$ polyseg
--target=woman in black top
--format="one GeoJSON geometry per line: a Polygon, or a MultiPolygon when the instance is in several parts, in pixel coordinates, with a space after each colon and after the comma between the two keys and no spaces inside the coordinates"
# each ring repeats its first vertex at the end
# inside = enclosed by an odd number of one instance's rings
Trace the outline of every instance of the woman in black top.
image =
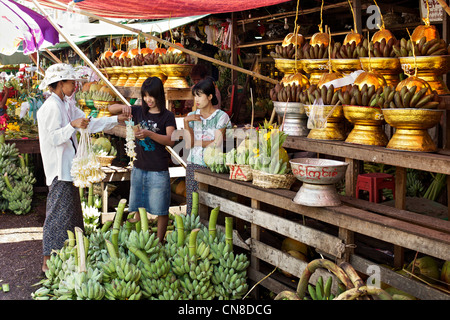
{"type": "Polygon", "coordinates": [[[134,124],[141,126],[135,133],[136,143],[136,159],[131,174],[130,183],[129,212],[137,211],[141,207],[145,208],[151,214],[158,215],[158,222],[157,235],[160,241],[163,241],[167,227],[171,195],[169,170],[168,172],[170,155],[164,146],[174,146],[171,136],[176,127],[175,117],[173,113],[166,109],[166,103],[163,82],[157,77],[148,77],[141,86],[142,106],[131,106],[116,104],[109,107],[109,111],[113,114],[122,113],[131,116],[134,124]]]}

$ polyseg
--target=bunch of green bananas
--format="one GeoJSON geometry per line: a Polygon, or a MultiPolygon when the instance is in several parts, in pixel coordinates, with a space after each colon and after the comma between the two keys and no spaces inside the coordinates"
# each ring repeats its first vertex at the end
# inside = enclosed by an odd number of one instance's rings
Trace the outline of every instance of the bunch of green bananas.
{"type": "Polygon", "coordinates": [[[8,209],[18,215],[24,214],[28,213],[31,209],[31,205],[33,194],[33,184],[36,180],[31,176],[31,172],[25,170],[21,170],[20,172],[16,169],[16,173],[26,174],[23,177],[28,183],[24,181],[11,179],[6,172],[3,177],[6,185],[6,187],[2,189],[1,195],[8,203],[8,209]]]}
{"type": "Polygon", "coordinates": [[[140,300],[142,293],[140,287],[136,282],[132,281],[127,282],[127,281],[120,279],[114,279],[108,283],[104,283],[105,293],[105,298],[109,300],[140,300]]]}
{"type": "Polygon", "coordinates": [[[328,48],[329,47],[324,44],[323,43],[319,45],[319,44],[312,45],[308,42],[306,42],[302,48],[301,51],[301,59],[327,59],[328,57],[328,48]]]}
{"type": "Polygon", "coordinates": [[[335,296],[331,293],[332,282],[332,278],[331,276],[327,278],[327,280],[324,285],[322,276],[320,276],[317,281],[316,284],[315,288],[310,284],[308,284],[308,291],[310,296],[312,300],[330,300],[334,299],[335,296]]]}
{"type": "Polygon", "coordinates": [[[418,42],[413,42],[411,39],[407,40],[403,37],[398,44],[394,46],[395,53],[398,57],[417,56],[431,56],[448,55],[449,53],[448,47],[444,39],[434,39],[427,41],[426,37],[422,37],[418,42]]]}
{"type": "Polygon", "coordinates": [[[186,59],[185,58],[182,54],[176,53],[169,51],[166,52],[166,53],[159,55],[157,59],[159,65],[160,64],[182,64],[186,63],[186,59]]]}
{"type": "Polygon", "coordinates": [[[142,261],[139,261],[137,265],[140,269],[144,278],[149,279],[155,279],[164,278],[169,274],[171,266],[165,255],[166,254],[160,254],[158,258],[153,262],[150,264],[142,263],[142,261]]]}
{"type": "Polygon", "coordinates": [[[417,91],[417,86],[413,86],[409,88],[405,86],[398,90],[393,93],[391,91],[390,95],[394,94],[393,95],[393,99],[389,102],[389,108],[413,108],[432,109],[436,109],[440,103],[438,94],[434,90],[430,93],[428,88],[425,87],[417,91]]]}
{"type": "Polygon", "coordinates": [[[288,163],[281,159],[277,161],[274,159],[265,155],[259,155],[261,156],[255,158],[251,161],[251,165],[252,169],[257,170],[258,170],[271,174],[277,174],[281,175],[289,173],[288,172],[288,163]]]}
{"type": "Polygon", "coordinates": [[[135,247],[142,250],[150,256],[150,261],[154,261],[158,257],[160,250],[159,239],[156,235],[156,233],[152,233],[148,231],[142,231],[131,230],[126,241],[127,247],[135,247]]]}
{"type": "Polygon", "coordinates": [[[163,300],[176,300],[183,299],[181,288],[181,282],[173,273],[169,273],[164,277],[155,279],[151,278],[142,277],[140,283],[141,290],[144,297],[148,299],[163,300]]]}
{"type": "Polygon", "coordinates": [[[110,259],[102,264],[103,276],[103,282],[109,282],[114,279],[118,279],[123,280],[127,282],[138,282],[141,275],[141,270],[137,266],[130,262],[128,258],[124,257],[119,258],[111,257],[110,259]]]}
{"type": "Polygon", "coordinates": [[[248,288],[246,280],[246,270],[249,265],[249,262],[247,258],[244,254],[239,254],[235,255],[226,245],[223,254],[219,259],[219,263],[214,265],[214,272],[211,280],[215,287],[216,294],[220,300],[229,300],[232,296],[234,299],[241,298],[247,292],[248,288]]]}

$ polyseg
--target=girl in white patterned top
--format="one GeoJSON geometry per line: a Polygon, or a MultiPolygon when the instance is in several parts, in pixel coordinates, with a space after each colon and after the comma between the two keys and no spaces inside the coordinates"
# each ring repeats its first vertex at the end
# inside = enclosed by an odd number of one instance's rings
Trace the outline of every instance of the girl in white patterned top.
{"type": "Polygon", "coordinates": [[[219,147],[222,143],[226,128],[231,128],[229,116],[223,111],[214,107],[217,102],[217,98],[215,94],[215,87],[213,79],[209,77],[195,85],[192,89],[192,93],[194,97],[194,103],[196,110],[188,114],[184,119],[184,127],[188,133],[186,140],[186,148],[190,150],[186,171],[186,188],[187,214],[191,214],[192,192],[198,191],[198,184],[194,179],[194,170],[206,167],[203,157],[203,152],[208,145],[215,142],[219,147]]]}

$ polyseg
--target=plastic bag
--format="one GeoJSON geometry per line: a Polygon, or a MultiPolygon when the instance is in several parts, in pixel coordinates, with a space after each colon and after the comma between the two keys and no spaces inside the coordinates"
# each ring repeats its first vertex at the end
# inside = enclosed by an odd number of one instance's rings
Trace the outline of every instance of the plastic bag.
{"type": "Polygon", "coordinates": [[[99,161],[96,156],[94,150],[93,150],[89,132],[87,128],[85,129],[80,129],[80,139],[76,155],[72,162],[71,173],[73,180],[74,185],[78,187],[88,187],[92,184],[101,182],[107,175],[101,170],[101,166],[99,161]]]}

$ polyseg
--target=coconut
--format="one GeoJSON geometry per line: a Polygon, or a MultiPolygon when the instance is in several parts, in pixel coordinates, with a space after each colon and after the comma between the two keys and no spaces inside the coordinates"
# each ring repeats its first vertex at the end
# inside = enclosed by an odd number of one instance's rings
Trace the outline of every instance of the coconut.
{"type": "Polygon", "coordinates": [[[371,40],[375,43],[376,42],[381,42],[382,38],[386,40],[386,44],[391,38],[395,38],[393,39],[396,40],[395,36],[392,33],[392,32],[384,28],[380,28],[380,30],[374,33],[371,40]]]}
{"type": "Polygon", "coordinates": [[[434,25],[429,25],[424,24],[426,25],[420,25],[415,28],[411,36],[411,40],[416,43],[418,43],[422,37],[426,37],[426,41],[429,41],[435,39],[440,39],[440,36],[438,31],[434,25]]]}
{"type": "Polygon", "coordinates": [[[303,254],[303,255],[307,256],[308,252],[308,246],[305,244],[297,240],[290,238],[285,238],[282,243],[281,250],[286,252],[291,251],[296,251],[303,254]]]}
{"type": "Polygon", "coordinates": [[[329,34],[327,33],[321,32],[317,32],[312,36],[310,40],[310,44],[311,46],[324,44],[324,47],[328,47],[329,43],[329,34]]]}
{"type": "Polygon", "coordinates": [[[428,82],[422,79],[415,76],[409,76],[409,77],[403,80],[399,83],[398,83],[396,87],[396,91],[400,91],[405,86],[409,89],[414,86],[417,86],[416,92],[420,90],[425,87],[429,88],[426,94],[430,94],[432,93],[432,89],[428,82]]]}
{"type": "Polygon", "coordinates": [[[309,88],[310,84],[309,80],[306,75],[305,75],[301,73],[296,73],[292,74],[288,74],[283,77],[283,78],[280,82],[285,85],[292,84],[290,85],[296,84],[296,85],[301,87],[302,88],[309,88]]]}
{"type": "Polygon", "coordinates": [[[363,36],[359,33],[357,33],[352,30],[351,32],[347,34],[345,38],[344,37],[343,45],[351,44],[353,41],[357,45],[361,42],[363,41],[363,36]]]}
{"type": "MultiPolygon", "coordinates": [[[[286,252],[288,253],[288,254],[296,258],[305,262],[308,262],[306,255],[298,251],[294,250],[290,250],[286,252]]],[[[294,276],[286,271],[282,270],[281,270],[284,275],[288,277],[292,277],[294,276]]]]}
{"type": "Polygon", "coordinates": [[[423,256],[410,263],[407,269],[410,272],[412,272],[418,276],[428,282],[433,283],[440,278],[440,274],[439,270],[438,265],[435,259],[429,256],[423,256]],[[412,271],[414,266],[414,272],[412,271]]]}
{"type": "Polygon", "coordinates": [[[105,152],[109,153],[111,149],[112,146],[110,140],[108,138],[104,137],[100,137],[95,141],[94,145],[99,145],[105,152]]]}
{"type": "Polygon", "coordinates": [[[295,35],[294,33],[289,33],[284,39],[282,43],[283,48],[284,47],[290,45],[288,44],[297,45],[298,47],[302,47],[305,42],[305,39],[303,35],[299,34],[295,35]]]}
{"type": "Polygon", "coordinates": [[[83,91],[81,92],[89,92],[90,90],[90,86],[95,83],[97,82],[87,82],[85,83],[84,83],[81,90],[83,91]]]}
{"type": "Polygon", "coordinates": [[[364,85],[365,83],[369,87],[373,85],[375,86],[376,91],[379,87],[383,87],[387,85],[386,81],[382,75],[375,71],[366,71],[368,72],[363,72],[355,79],[354,84],[359,86],[360,91],[364,85]]]}
{"type": "Polygon", "coordinates": [[[89,92],[98,91],[102,88],[102,85],[96,82],[95,82],[91,84],[89,88],[89,92]]]}

